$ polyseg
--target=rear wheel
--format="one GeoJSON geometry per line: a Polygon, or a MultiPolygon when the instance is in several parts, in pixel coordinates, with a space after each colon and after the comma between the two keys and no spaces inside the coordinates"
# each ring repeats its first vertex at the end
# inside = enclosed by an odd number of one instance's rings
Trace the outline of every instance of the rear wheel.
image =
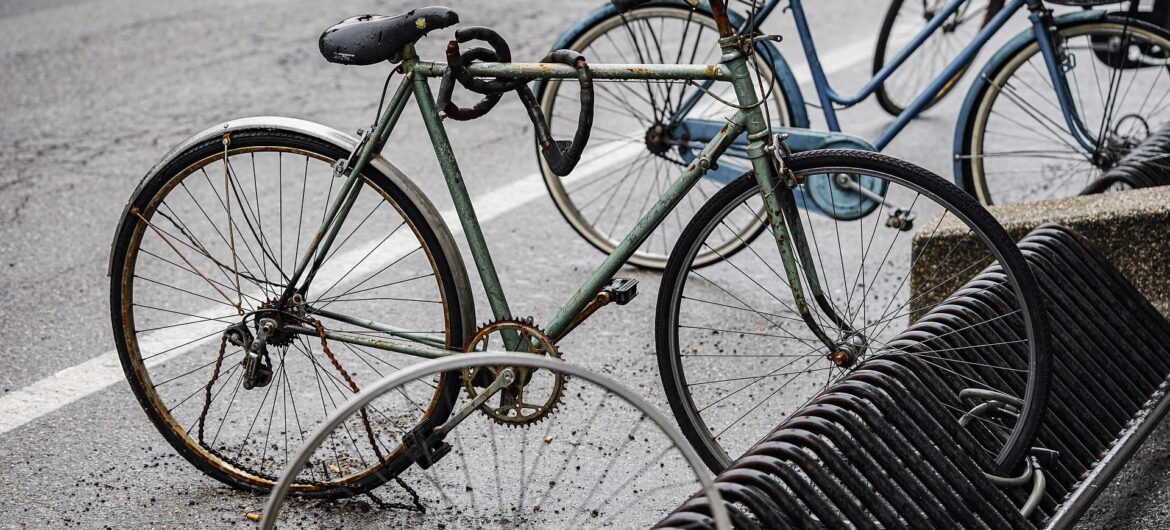
{"type": "MultiPolygon", "coordinates": [[[[448,237],[395,181],[370,166],[361,174],[359,196],[299,309],[277,304],[293,268],[313,236],[342,181],[334,177],[332,163],[350,156],[347,150],[304,134],[264,129],[229,132],[230,147],[217,137],[186,149],[141,186],[113,246],[111,304],[114,333],[123,367],[141,406],[167,441],[198,469],[233,487],[263,491],[269,489],[291,456],[327,415],[364,385],[416,361],[414,357],[356,345],[326,341],[315,334],[276,334],[269,338],[270,382],[248,389],[244,383],[244,350],[224,335],[229,326],[239,326],[253,337],[263,318],[315,327],[314,319],[323,331],[348,331],[386,340],[391,336],[326,318],[321,311],[370,316],[416,333],[430,334],[437,343],[459,350],[465,341],[464,287],[454,271],[463,265],[444,242],[448,237]]],[[[445,377],[419,383],[391,406],[370,410],[329,441],[329,456],[315,461],[296,479],[294,493],[338,498],[368,490],[395,476],[410,463],[401,450],[401,435],[420,424],[443,421],[460,386],[445,377]]]]}
{"type": "Polygon", "coordinates": [[[1058,52],[1064,60],[1073,105],[1087,129],[1098,140],[1092,150],[1084,148],[1070,133],[1037,42],[1028,43],[977,82],[972,89],[978,91],[963,131],[962,150],[955,156],[963,185],[985,205],[1052,199],[1076,195],[1147,137],[1170,122],[1170,31],[1124,17],[1110,17],[1104,20],[1078,23],[1060,28],[1053,33],[1058,52]]]}
{"type": "MultiPolygon", "coordinates": [[[[568,177],[559,177],[549,170],[542,157],[538,156],[546,185],[558,209],[576,232],[604,253],[610,254],[704,145],[673,115],[692,95],[701,94],[699,88],[682,81],[595,82],[595,119],[591,142],[580,158],[584,162],[568,177]]],[[[656,5],[634,9],[601,20],[568,45],[595,63],[713,64],[721,58],[714,19],[706,13],[681,7],[656,5]]],[[[675,241],[693,214],[725,183],[708,176],[696,184],[628,260],[638,267],[661,270],[675,241]]],[[[549,80],[539,101],[553,133],[569,134],[575,129],[579,105],[576,83],[549,80]]],[[[788,102],[767,58],[758,53],[748,62],[755,80],[760,73],[774,126],[791,124],[788,102]]],[[[683,119],[711,120],[718,128],[736,111],[707,95],[702,95],[683,119]]],[[[718,162],[732,178],[750,169],[749,161],[726,154],[718,162]]],[[[726,101],[737,100],[730,83],[715,83],[707,89],[726,101]]],[[[703,252],[697,262],[706,264],[718,259],[713,252],[703,252]]],[[[745,226],[742,238],[758,232],[763,226],[745,226]]],[[[737,243],[734,238],[725,241],[727,251],[737,243]]]]}
{"type": "MultiPolygon", "coordinates": [[[[1019,461],[1030,442],[1045,405],[1049,375],[1048,335],[1034,278],[1014,242],[985,210],[957,187],[920,168],[876,153],[833,150],[798,153],[787,160],[799,180],[803,176],[798,212],[809,247],[808,261],[815,267],[826,301],[808,301],[813,319],[835,344],[832,350],[823,344],[799,315],[774,238],[766,235],[746,244],[740,252],[700,270],[694,266],[695,256],[729,234],[742,218],[754,216],[762,200],[755,178],[744,177],[730,184],[702,208],[684,232],[664,274],[657,307],[656,332],[658,362],[669,402],[682,430],[713,470],[721,470],[820,392],[868,358],[886,355],[911,355],[960,387],[997,391],[1018,402],[1017,415],[973,421],[972,429],[1002,473],[1019,461]],[[1006,301],[995,317],[972,319],[933,339],[902,333],[907,327],[947,306],[947,296],[977,274],[990,281],[990,289],[1006,301]],[[991,361],[949,341],[1010,322],[1013,335],[985,343],[1004,355],[991,361]],[[885,197],[885,207],[849,189],[856,182],[885,197]]],[[[811,293],[807,275],[800,273],[805,293],[811,293]]],[[[946,411],[958,418],[968,411],[955,409],[946,411]]]]}

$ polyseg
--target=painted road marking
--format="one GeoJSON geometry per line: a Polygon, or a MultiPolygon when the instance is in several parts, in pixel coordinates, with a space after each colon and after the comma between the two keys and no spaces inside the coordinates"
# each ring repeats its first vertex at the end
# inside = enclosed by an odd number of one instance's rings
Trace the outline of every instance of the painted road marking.
{"type": "MultiPolygon", "coordinates": [[[[59,371],[43,379],[0,397],[0,436],[123,380],[124,376],[117,351],[111,350],[82,363],[59,371]]],[[[212,333],[223,324],[216,322],[170,327],[143,335],[139,341],[145,351],[164,351],[170,348],[174,349],[147,362],[149,368],[181,355],[209,341],[218,340],[219,335],[212,335],[201,340],[193,340],[212,333]]],[[[474,200],[477,214],[483,224],[547,194],[541,173],[533,173],[474,200]]],[[[352,276],[359,277],[362,271],[372,272],[417,246],[412,232],[403,232],[403,237],[386,241],[382,247],[390,249],[381,261],[369,260],[361,263],[352,276]]],[[[593,165],[583,163],[569,180],[586,178],[635,156],[642,149],[636,144],[627,144],[593,165]]],[[[329,270],[336,275],[358,263],[369,251],[376,241],[341,253],[330,260],[336,265],[323,272],[318,281],[330,283],[337,278],[324,277],[329,270]]],[[[454,210],[443,213],[443,218],[457,238],[463,233],[454,210]]],[[[205,318],[222,316],[222,307],[212,307],[196,315],[205,318]]]]}

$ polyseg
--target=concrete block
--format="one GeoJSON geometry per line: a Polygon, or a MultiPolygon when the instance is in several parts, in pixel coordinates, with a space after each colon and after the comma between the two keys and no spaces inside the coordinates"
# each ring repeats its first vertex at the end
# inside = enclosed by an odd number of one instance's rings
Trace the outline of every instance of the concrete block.
{"type": "MultiPolygon", "coordinates": [[[[1117,267],[1162,314],[1170,318],[1170,186],[1142,189],[1029,203],[994,206],[989,209],[1014,239],[1019,239],[1040,225],[1052,222],[1059,223],[1077,231],[1117,267]]],[[[970,253],[976,249],[964,224],[948,215],[934,234],[934,243],[925,243],[938,218],[923,224],[915,236],[912,248],[915,255],[924,252],[911,272],[911,291],[915,301],[911,308],[915,317],[938,302],[980,271],[938,271],[933,263],[960,263],[964,260],[942,260],[943,252],[964,252],[964,245],[970,253]],[[956,275],[946,288],[937,288],[930,292],[920,293],[923,278],[945,278],[956,275]]]]}

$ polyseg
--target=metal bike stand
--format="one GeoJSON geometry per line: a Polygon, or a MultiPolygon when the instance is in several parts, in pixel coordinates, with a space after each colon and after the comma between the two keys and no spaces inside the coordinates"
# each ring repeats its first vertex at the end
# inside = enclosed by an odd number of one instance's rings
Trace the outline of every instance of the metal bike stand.
{"type": "MultiPolygon", "coordinates": [[[[1031,518],[1024,518],[1019,511],[1031,494],[1031,487],[999,488],[983,472],[992,468],[990,454],[979,445],[979,422],[962,427],[946,409],[969,410],[972,403],[959,401],[959,391],[972,385],[916,359],[911,353],[926,340],[932,347],[964,348],[964,359],[978,363],[1003,358],[1011,352],[995,345],[1013,334],[1011,319],[986,320],[1008,312],[994,268],[982,272],[890,342],[910,354],[889,354],[868,360],[793,415],[716,478],[716,485],[738,527],[784,528],[1070,528],[1129,459],[1170,408],[1170,323],[1107,261],[1073,230],[1050,224],[1033,231],[1019,243],[1045,295],[1053,337],[1053,376],[1048,410],[1036,436],[1037,455],[1051,457],[1043,465],[1043,493],[1031,518]]],[[[698,495],[662,521],[657,528],[683,527],[691,514],[709,509],[698,495]]]]}
{"type": "Polygon", "coordinates": [[[1133,188],[1141,188],[1170,185],[1170,122],[1160,129],[1150,132],[1146,138],[1123,155],[1115,164],[1087,185],[1079,194],[1086,195],[1104,192],[1115,184],[1120,184],[1133,188]]]}
{"type": "Polygon", "coordinates": [[[1052,530],[1059,530],[1071,528],[1106,487],[1118,474],[1148,436],[1170,410],[1170,393],[1166,393],[1170,384],[1169,380],[1164,382],[1150,402],[1151,407],[1143,409],[1133,420],[1114,445],[1065,500],[1050,518],[1045,528],[1052,530]]]}

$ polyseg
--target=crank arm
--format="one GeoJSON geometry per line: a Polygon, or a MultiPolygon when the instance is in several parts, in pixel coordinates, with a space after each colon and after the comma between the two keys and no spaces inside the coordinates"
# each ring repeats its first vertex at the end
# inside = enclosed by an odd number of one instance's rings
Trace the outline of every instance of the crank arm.
{"type": "Polygon", "coordinates": [[[890,202],[883,196],[861,185],[856,181],[843,174],[840,174],[834,177],[835,184],[861,195],[886,207],[887,221],[886,226],[904,231],[912,228],[916,216],[913,212],[901,208],[890,202]]]}
{"type": "Polygon", "coordinates": [[[499,391],[515,382],[516,378],[516,374],[512,368],[505,368],[500,374],[488,387],[462,408],[446,422],[434,430],[436,434],[445,435],[449,432],[499,391]]]}
{"type": "Polygon", "coordinates": [[[845,175],[839,175],[834,177],[835,183],[844,188],[862,195],[871,200],[877,202],[887,208],[894,210],[902,210],[897,206],[887,201],[885,197],[871,190],[860,185],[859,183],[845,175]]]}

